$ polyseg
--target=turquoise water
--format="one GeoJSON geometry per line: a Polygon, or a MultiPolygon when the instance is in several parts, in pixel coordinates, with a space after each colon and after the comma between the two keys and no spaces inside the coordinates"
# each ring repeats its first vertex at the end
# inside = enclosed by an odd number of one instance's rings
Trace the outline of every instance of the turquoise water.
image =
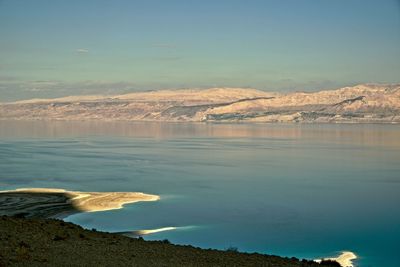
{"type": "Polygon", "coordinates": [[[344,250],[354,251],[359,257],[358,266],[399,266],[397,257],[400,235],[400,127],[396,125],[327,125],[241,124],[211,124],[56,122],[0,122],[0,189],[11,189],[25,187],[49,187],[85,191],[139,191],[160,195],[161,201],[131,204],[120,210],[73,215],[67,219],[85,227],[108,231],[122,231],[168,227],[179,227],[175,230],[149,235],[144,239],[168,239],[174,243],[223,249],[233,246],[242,251],[254,251],[301,258],[315,258],[335,255],[344,250]]]}

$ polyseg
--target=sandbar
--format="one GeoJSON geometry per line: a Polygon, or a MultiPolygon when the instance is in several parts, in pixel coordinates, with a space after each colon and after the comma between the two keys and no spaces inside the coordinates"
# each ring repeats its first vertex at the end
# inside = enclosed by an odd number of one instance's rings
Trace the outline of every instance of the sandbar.
{"type": "MultiPolygon", "coordinates": [[[[337,262],[343,267],[354,267],[353,260],[357,259],[357,258],[356,254],[350,251],[343,251],[339,256],[330,258],[323,258],[323,260],[332,260],[337,262]]],[[[320,262],[321,260],[322,259],[317,259],[316,262],[320,262]]]]}
{"type": "Polygon", "coordinates": [[[156,195],[147,194],[139,192],[92,192],[68,191],[63,189],[49,188],[22,188],[13,190],[0,191],[0,215],[16,216],[20,215],[24,217],[55,218],[64,218],[72,214],[82,212],[93,212],[120,209],[126,204],[142,201],[156,201],[161,198],[156,195]]]}

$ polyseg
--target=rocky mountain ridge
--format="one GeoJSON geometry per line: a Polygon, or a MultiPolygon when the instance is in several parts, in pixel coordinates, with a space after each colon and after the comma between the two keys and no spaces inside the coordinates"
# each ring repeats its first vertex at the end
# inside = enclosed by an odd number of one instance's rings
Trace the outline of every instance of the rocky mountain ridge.
{"type": "Polygon", "coordinates": [[[316,92],[294,92],[285,94],[274,92],[266,92],[248,88],[224,88],[169,90],[141,92],[112,96],[93,95],[89,96],[74,96],[52,99],[37,99],[0,104],[0,119],[7,120],[108,120],[141,121],[203,122],[347,122],[373,122],[396,123],[400,122],[400,84],[363,84],[351,87],[346,87],[335,90],[327,90],[316,92]]]}

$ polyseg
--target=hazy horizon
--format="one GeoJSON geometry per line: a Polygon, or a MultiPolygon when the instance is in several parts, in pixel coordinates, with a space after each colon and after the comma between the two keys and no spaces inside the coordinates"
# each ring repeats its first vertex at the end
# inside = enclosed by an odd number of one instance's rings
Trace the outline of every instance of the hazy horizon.
{"type": "Polygon", "coordinates": [[[271,91],[288,91],[330,89],[365,83],[399,83],[400,63],[400,5],[398,0],[378,1],[310,1],[207,1],[83,1],[20,1],[0,0],[0,33],[2,37],[0,44],[0,94],[2,102],[24,99],[89,94],[118,94],[128,92],[178,88],[245,87],[271,91]]]}
{"type": "MultiPolygon", "coordinates": [[[[105,96],[103,97],[112,96],[119,96],[132,94],[137,93],[163,92],[176,91],[176,92],[189,90],[194,92],[201,91],[217,89],[221,89],[232,90],[236,89],[253,90],[259,90],[260,92],[273,93],[280,93],[284,95],[292,93],[316,93],[324,91],[333,91],[344,88],[348,87],[349,88],[361,86],[375,86],[386,87],[384,86],[392,87],[400,85],[400,81],[399,83],[362,83],[351,85],[345,85],[341,87],[336,87],[318,88],[306,90],[298,90],[294,87],[293,90],[268,90],[248,87],[244,88],[236,87],[200,87],[192,88],[194,87],[172,88],[149,89],[147,90],[143,89],[131,90],[128,89],[119,91],[120,90],[107,90],[105,93],[101,90],[95,90],[92,92],[84,93],[86,92],[81,92],[74,95],[70,94],[62,94],[61,92],[57,92],[61,94],[51,95],[45,94],[28,98],[4,99],[0,99],[0,105],[1,103],[5,104],[23,101],[47,99],[59,99],[71,97],[100,96],[98,97],[105,96]]],[[[234,93],[232,91],[232,96],[234,93]]]]}

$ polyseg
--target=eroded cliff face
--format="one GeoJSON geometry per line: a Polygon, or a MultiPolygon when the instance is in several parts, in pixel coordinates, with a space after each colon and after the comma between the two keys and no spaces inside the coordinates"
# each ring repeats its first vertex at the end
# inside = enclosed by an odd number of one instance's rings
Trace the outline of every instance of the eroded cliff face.
{"type": "Polygon", "coordinates": [[[257,122],[400,122],[400,85],[363,84],[357,86],[311,93],[299,92],[284,94],[239,88],[213,88],[205,90],[170,90],[134,93],[114,96],[75,96],[53,99],[38,99],[0,104],[0,119],[15,120],[37,120],[41,119],[64,120],[117,120],[140,121],[234,121],[257,122]]]}

